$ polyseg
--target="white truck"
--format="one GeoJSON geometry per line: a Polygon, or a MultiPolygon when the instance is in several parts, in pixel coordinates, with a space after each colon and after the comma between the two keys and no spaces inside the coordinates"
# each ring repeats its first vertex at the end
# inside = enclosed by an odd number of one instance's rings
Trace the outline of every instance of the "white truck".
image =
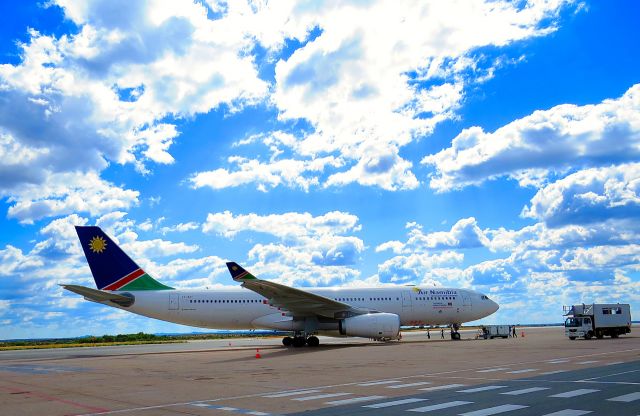
{"type": "Polygon", "coordinates": [[[507,325],[486,325],[481,327],[483,339],[492,339],[497,337],[506,338],[510,336],[511,327],[507,325]]]}
{"type": "Polygon", "coordinates": [[[630,304],[578,304],[580,305],[564,306],[564,315],[567,316],[565,323],[565,334],[570,340],[574,340],[579,337],[586,339],[590,339],[595,336],[600,339],[607,335],[615,339],[620,335],[630,333],[631,325],[630,304]]]}

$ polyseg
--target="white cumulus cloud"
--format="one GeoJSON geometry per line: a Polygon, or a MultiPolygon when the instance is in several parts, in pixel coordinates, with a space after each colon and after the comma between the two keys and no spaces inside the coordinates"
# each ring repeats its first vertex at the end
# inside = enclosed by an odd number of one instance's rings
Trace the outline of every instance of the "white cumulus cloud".
{"type": "Polygon", "coordinates": [[[640,163],[633,163],[609,167],[588,169],[577,172],[555,182],[539,190],[531,200],[530,206],[525,207],[522,213],[524,217],[533,218],[544,221],[551,226],[559,226],[567,224],[581,224],[596,223],[611,219],[616,220],[628,220],[635,223],[640,215],[640,163]]]}
{"type": "Polygon", "coordinates": [[[504,176],[516,179],[523,185],[544,183],[550,173],[562,174],[571,168],[588,168],[637,161],[640,157],[640,83],[631,87],[621,98],[605,100],[599,104],[580,106],[566,104],[535,112],[528,116],[510,123],[489,134],[479,127],[466,129],[453,139],[451,147],[424,158],[422,163],[435,167],[435,172],[430,181],[431,188],[441,192],[459,188],[504,176]]]}

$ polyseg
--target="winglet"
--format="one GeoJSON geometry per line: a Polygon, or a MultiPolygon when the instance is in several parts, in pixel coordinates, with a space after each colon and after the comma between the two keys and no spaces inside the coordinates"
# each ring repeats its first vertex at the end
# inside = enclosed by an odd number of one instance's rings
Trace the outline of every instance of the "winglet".
{"type": "Polygon", "coordinates": [[[234,262],[227,262],[226,264],[231,275],[234,281],[243,281],[255,279],[257,278],[240,266],[234,262]]]}

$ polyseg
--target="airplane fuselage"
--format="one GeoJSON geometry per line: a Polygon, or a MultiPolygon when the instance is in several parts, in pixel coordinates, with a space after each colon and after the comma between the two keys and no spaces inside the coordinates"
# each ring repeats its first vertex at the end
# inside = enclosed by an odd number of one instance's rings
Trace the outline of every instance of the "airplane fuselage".
{"type": "MultiPolygon", "coordinates": [[[[286,310],[270,305],[268,299],[252,291],[245,289],[235,290],[173,290],[113,292],[123,294],[128,292],[136,298],[131,306],[120,306],[108,301],[102,303],[145,316],[184,325],[215,329],[272,329],[294,331],[304,330],[304,317],[290,315],[286,310]]],[[[466,289],[433,288],[423,289],[412,287],[399,286],[390,288],[305,288],[306,291],[358,307],[396,314],[400,317],[400,324],[404,326],[415,325],[439,325],[468,322],[480,319],[491,314],[497,310],[497,305],[480,293],[466,289]]],[[[317,330],[324,333],[338,332],[338,319],[318,317],[317,330]]]]}

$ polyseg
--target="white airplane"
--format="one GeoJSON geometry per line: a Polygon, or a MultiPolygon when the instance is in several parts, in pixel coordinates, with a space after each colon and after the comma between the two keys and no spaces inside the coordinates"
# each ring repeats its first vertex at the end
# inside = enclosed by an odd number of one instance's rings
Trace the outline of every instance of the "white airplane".
{"type": "Polygon", "coordinates": [[[361,337],[384,341],[400,338],[400,327],[411,325],[451,325],[451,339],[460,339],[458,331],[461,323],[481,319],[497,311],[499,306],[485,295],[469,289],[424,288],[402,286],[378,288],[311,288],[299,289],[256,278],[234,262],[226,263],[234,280],[241,283],[242,288],[235,290],[176,290],[155,280],[142,269],[108,236],[97,226],[75,226],[78,236],[98,289],[63,283],[63,288],[83,296],[88,300],[149,317],[190,326],[217,329],[271,329],[291,332],[293,337],[288,336],[283,339],[284,346],[317,346],[319,341],[315,334],[361,337]]]}

